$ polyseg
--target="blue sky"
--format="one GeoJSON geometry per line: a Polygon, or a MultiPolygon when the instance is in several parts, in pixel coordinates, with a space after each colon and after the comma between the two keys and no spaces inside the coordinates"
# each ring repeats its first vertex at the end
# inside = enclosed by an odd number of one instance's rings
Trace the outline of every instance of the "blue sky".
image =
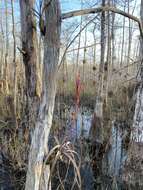
{"type": "Polygon", "coordinates": [[[80,3],[82,2],[79,0],[60,0],[61,4],[62,12],[73,11],[71,10],[79,9],[81,7],[80,3]]]}

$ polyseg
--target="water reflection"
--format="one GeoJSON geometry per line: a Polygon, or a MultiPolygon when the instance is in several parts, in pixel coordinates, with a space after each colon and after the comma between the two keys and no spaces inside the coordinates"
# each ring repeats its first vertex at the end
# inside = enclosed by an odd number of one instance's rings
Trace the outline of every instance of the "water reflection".
{"type": "Polygon", "coordinates": [[[90,130],[92,117],[91,112],[85,109],[78,109],[80,110],[76,113],[74,110],[74,108],[71,108],[70,112],[70,116],[67,122],[66,137],[67,135],[68,140],[72,141],[70,142],[75,142],[75,140],[80,138],[81,137],[85,138],[86,140],[89,136],[89,132],[90,130]]]}

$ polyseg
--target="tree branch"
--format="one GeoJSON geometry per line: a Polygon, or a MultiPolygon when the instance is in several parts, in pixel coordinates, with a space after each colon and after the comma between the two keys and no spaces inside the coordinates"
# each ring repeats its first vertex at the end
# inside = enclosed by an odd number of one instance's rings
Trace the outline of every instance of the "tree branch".
{"type": "Polygon", "coordinates": [[[100,6],[102,7],[94,8],[86,9],[82,10],[78,10],[66,13],[64,13],[62,14],[62,18],[63,20],[66,19],[77,16],[85,15],[89,14],[93,14],[105,11],[109,11],[119,14],[128,18],[138,23],[139,28],[142,39],[143,37],[143,27],[141,22],[140,19],[135,16],[132,15],[121,10],[114,7],[108,6],[100,6]]]}
{"type": "Polygon", "coordinates": [[[92,21],[96,19],[98,15],[96,15],[96,16],[85,24],[77,34],[70,42],[71,43],[67,44],[66,48],[60,62],[59,67],[60,69],[61,64],[62,64],[64,59],[67,52],[67,51],[71,45],[76,39],[83,30],[92,22],[94,22],[92,21]]]}

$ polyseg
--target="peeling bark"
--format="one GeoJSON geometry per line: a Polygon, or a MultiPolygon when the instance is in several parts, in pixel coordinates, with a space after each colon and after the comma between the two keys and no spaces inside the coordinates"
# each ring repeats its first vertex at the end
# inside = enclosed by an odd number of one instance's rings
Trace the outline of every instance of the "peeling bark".
{"type": "Polygon", "coordinates": [[[22,44],[23,60],[25,68],[25,78],[26,82],[25,86],[26,90],[26,106],[25,110],[26,118],[26,127],[30,129],[30,131],[34,129],[35,121],[37,114],[38,100],[37,91],[36,93],[37,81],[37,69],[38,59],[37,54],[38,56],[37,49],[37,40],[36,25],[36,21],[33,14],[32,10],[34,6],[35,0],[19,0],[20,4],[21,20],[21,28],[22,40],[22,44]]]}
{"type": "MultiPolygon", "coordinates": [[[[40,105],[39,113],[35,128],[30,151],[28,169],[26,181],[26,185],[25,190],[44,190],[49,189],[48,184],[50,172],[49,166],[47,166],[44,171],[43,165],[44,157],[48,152],[48,139],[50,131],[52,124],[53,113],[55,100],[56,90],[57,77],[58,65],[59,54],[60,44],[60,36],[61,20],[60,22],[61,15],[60,8],[58,0],[52,0],[50,6],[45,11],[46,28],[46,32],[44,40],[44,57],[43,80],[43,90],[42,97],[40,105]],[[45,174],[45,178],[43,177],[43,173],[45,174]]],[[[48,0],[45,0],[45,4],[48,3],[48,0]]]]}

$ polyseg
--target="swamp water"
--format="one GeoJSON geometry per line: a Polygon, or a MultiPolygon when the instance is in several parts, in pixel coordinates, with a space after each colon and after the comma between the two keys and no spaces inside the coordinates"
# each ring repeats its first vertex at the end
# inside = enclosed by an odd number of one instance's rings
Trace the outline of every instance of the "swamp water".
{"type": "MultiPolygon", "coordinates": [[[[107,151],[104,156],[103,161],[103,167],[102,165],[103,172],[102,172],[104,177],[102,179],[104,185],[96,188],[96,180],[94,177],[94,173],[92,169],[92,159],[90,153],[91,146],[90,137],[90,131],[92,119],[92,113],[89,109],[83,108],[79,109],[78,113],[76,113],[76,118],[75,120],[75,115],[74,108],[71,108],[69,112],[69,116],[66,125],[65,135],[66,137],[65,139],[75,145],[76,149],[75,149],[79,154],[81,158],[81,170],[80,170],[82,182],[82,190],[108,189],[109,190],[115,189],[122,190],[122,183],[121,176],[123,171],[123,167],[126,159],[127,158],[126,154],[126,150],[124,148],[123,144],[123,140],[127,134],[126,124],[125,122],[117,121],[113,121],[112,124],[111,134],[109,139],[109,143],[110,145],[107,151]]],[[[68,190],[68,187],[64,189],[68,190]]]]}
{"type": "MultiPolygon", "coordinates": [[[[74,108],[71,108],[69,112],[69,119],[67,120],[65,133],[67,140],[72,142],[72,143],[76,144],[81,141],[84,142],[84,148],[82,158],[81,171],[80,169],[82,181],[82,190],[94,190],[95,188],[94,182],[95,182],[91,165],[90,160],[90,153],[88,143],[89,145],[89,134],[91,125],[92,115],[91,111],[85,108],[80,109],[77,115],[77,119],[75,121],[72,116],[74,112],[74,108]]],[[[121,124],[115,121],[113,123],[112,130],[112,134],[109,140],[111,141],[110,143],[110,147],[107,153],[106,154],[104,162],[105,167],[104,170],[106,174],[107,175],[111,177],[116,176],[116,177],[120,177],[122,168],[126,158],[126,153],[123,149],[122,142],[124,132],[123,128],[124,128],[123,123],[121,124]]],[[[10,174],[8,170],[2,166],[4,161],[1,155],[0,156],[0,190],[14,190],[14,188],[10,179],[10,174]]],[[[79,154],[80,152],[81,151],[78,152],[78,148],[81,148],[79,143],[77,147],[77,151],[79,154]]],[[[113,188],[107,185],[107,189],[111,189],[112,190],[113,188]]],[[[68,190],[68,187],[64,189],[68,190]]]]}

